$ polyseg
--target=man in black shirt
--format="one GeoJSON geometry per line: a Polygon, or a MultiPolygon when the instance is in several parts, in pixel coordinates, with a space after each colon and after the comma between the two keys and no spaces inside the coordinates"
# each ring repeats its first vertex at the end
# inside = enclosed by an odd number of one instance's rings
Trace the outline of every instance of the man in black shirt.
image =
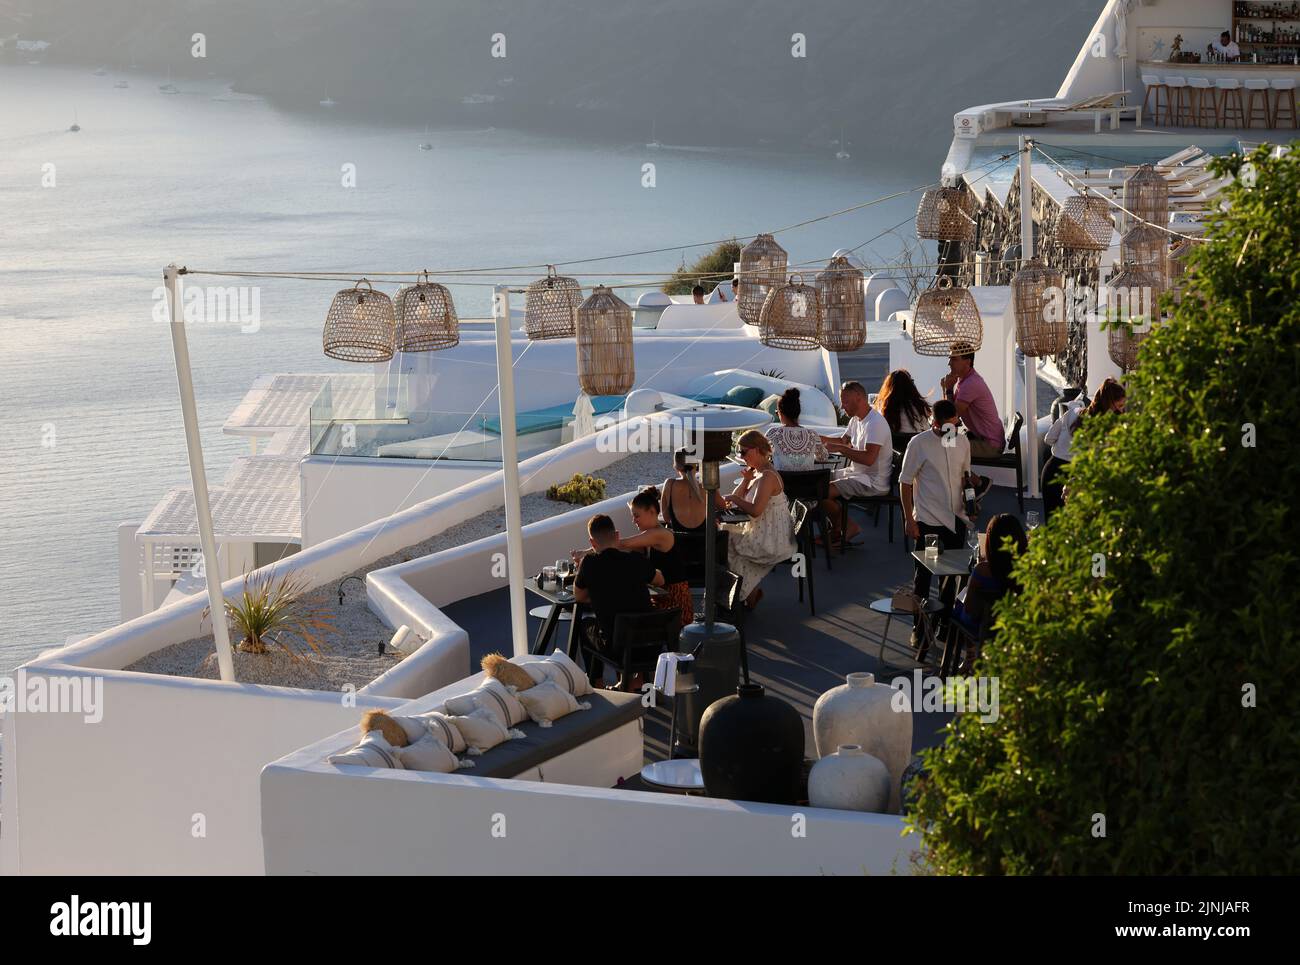
{"type": "Polygon", "coordinates": [[[618,548],[619,535],[611,518],[604,514],[598,514],[589,520],[588,529],[592,552],[583,557],[574,584],[575,601],[588,604],[595,613],[595,620],[586,620],[580,629],[594,648],[609,653],[614,660],[621,656],[612,648],[616,614],[647,612],[652,609],[647,585],[664,586],[664,577],[642,553],[624,551],[618,548]]]}

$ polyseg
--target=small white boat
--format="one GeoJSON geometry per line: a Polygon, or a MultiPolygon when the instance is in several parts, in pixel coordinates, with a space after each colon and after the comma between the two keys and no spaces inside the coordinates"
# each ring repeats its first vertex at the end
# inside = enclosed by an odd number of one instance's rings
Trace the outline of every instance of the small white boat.
{"type": "Polygon", "coordinates": [[[76,112],[74,110],[74,121],[72,125],[68,128],[68,131],[74,133],[81,131],[81,127],[79,124],[76,112]]]}
{"type": "Polygon", "coordinates": [[[93,71],[93,76],[107,76],[107,71],[104,67],[100,67],[93,71]]]}
{"type": "Polygon", "coordinates": [[[644,145],[646,148],[652,150],[658,150],[663,148],[663,144],[657,139],[657,122],[652,122],[652,140],[644,145]]]}
{"type": "Polygon", "coordinates": [[[320,101],[319,105],[323,108],[329,109],[335,107],[337,102],[335,101],[327,94],[326,98],[320,101]]]}
{"type": "Polygon", "coordinates": [[[419,143],[418,148],[422,151],[431,151],[434,147],[429,139],[430,135],[428,126],[426,125],[424,133],[424,140],[419,143]]]}
{"type": "Polygon", "coordinates": [[[841,130],[840,137],[837,143],[838,145],[838,149],[835,155],[836,159],[841,160],[845,160],[849,159],[851,155],[845,150],[846,144],[844,137],[843,126],[841,126],[841,130]]]}

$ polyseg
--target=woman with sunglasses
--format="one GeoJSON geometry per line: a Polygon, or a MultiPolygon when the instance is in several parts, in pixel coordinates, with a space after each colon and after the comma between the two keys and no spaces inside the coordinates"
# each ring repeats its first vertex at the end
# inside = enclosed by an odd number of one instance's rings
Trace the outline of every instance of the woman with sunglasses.
{"type": "Polygon", "coordinates": [[[754,608],[763,595],[759,584],[776,565],[791,558],[796,549],[789,504],[784,492],[781,477],[772,464],[772,445],[760,431],[751,430],[742,434],[738,442],[738,452],[746,467],[733,492],[725,497],[717,496],[719,508],[734,508],[750,517],[746,522],[723,524],[728,531],[728,567],[742,579],[742,589],[747,590],[746,607],[754,608]]]}

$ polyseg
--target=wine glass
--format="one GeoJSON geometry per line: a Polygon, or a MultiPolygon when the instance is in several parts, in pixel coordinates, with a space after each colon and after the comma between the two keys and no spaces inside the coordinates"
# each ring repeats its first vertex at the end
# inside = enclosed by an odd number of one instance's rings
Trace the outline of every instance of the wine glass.
{"type": "Polygon", "coordinates": [[[1026,529],[1031,533],[1040,526],[1040,516],[1038,511],[1031,510],[1026,513],[1026,529]]]}
{"type": "Polygon", "coordinates": [[[977,565],[980,557],[979,551],[980,547],[980,534],[977,528],[970,525],[967,529],[966,542],[971,554],[972,565],[977,565]]]}
{"type": "Polygon", "coordinates": [[[556,573],[560,583],[560,589],[563,590],[569,578],[573,573],[573,563],[571,559],[567,558],[557,559],[555,565],[556,573]]]}

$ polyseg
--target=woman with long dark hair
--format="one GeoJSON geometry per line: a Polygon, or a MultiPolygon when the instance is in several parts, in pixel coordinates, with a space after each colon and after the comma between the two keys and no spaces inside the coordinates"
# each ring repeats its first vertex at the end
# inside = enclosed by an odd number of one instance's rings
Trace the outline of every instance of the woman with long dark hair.
{"type": "Polygon", "coordinates": [[[826,461],[829,457],[820,435],[812,430],[798,425],[801,414],[800,390],[791,386],[783,394],[776,405],[779,423],[766,429],[765,434],[773,449],[773,462],[777,471],[808,471],[814,469],[817,461],[826,461]]]}
{"type": "Polygon", "coordinates": [[[995,515],[989,522],[985,534],[985,557],[974,569],[963,600],[954,605],[953,617],[976,643],[967,646],[965,669],[969,669],[978,657],[981,643],[987,638],[993,604],[1008,593],[1019,593],[1021,586],[1012,578],[1012,570],[1016,559],[1026,551],[1028,541],[1025,530],[1019,519],[1010,513],[995,515]]]}
{"type": "Polygon", "coordinates": [[[1087,418],[1110,412],[1122,413],[1126,405],[1126,393],[1123,385],[1113,378],[1107,378],[1098,389],[1089,405],[1085,408],[1079,404],[1067,409],[1050,428],[1044,438],[1045,443],[1051,447],[1051,455],[1044,467],[1041,477],[1045,519],[1050,517],[1051,513],[1063,505],[1064,483],[1058,480],[1062,468],[1072,457],[1073,437],[1087,418]]]}
{"type": "Polygon", "coordinates": [[[875,401],[875,407],[885,418],[895,439],[895,450],[904,452],[907,442],[912,436],[929,428],[932,408],[929,402],[922,396],[909,372],[903,368],[888,373],[881,385],[875,401]]]}

